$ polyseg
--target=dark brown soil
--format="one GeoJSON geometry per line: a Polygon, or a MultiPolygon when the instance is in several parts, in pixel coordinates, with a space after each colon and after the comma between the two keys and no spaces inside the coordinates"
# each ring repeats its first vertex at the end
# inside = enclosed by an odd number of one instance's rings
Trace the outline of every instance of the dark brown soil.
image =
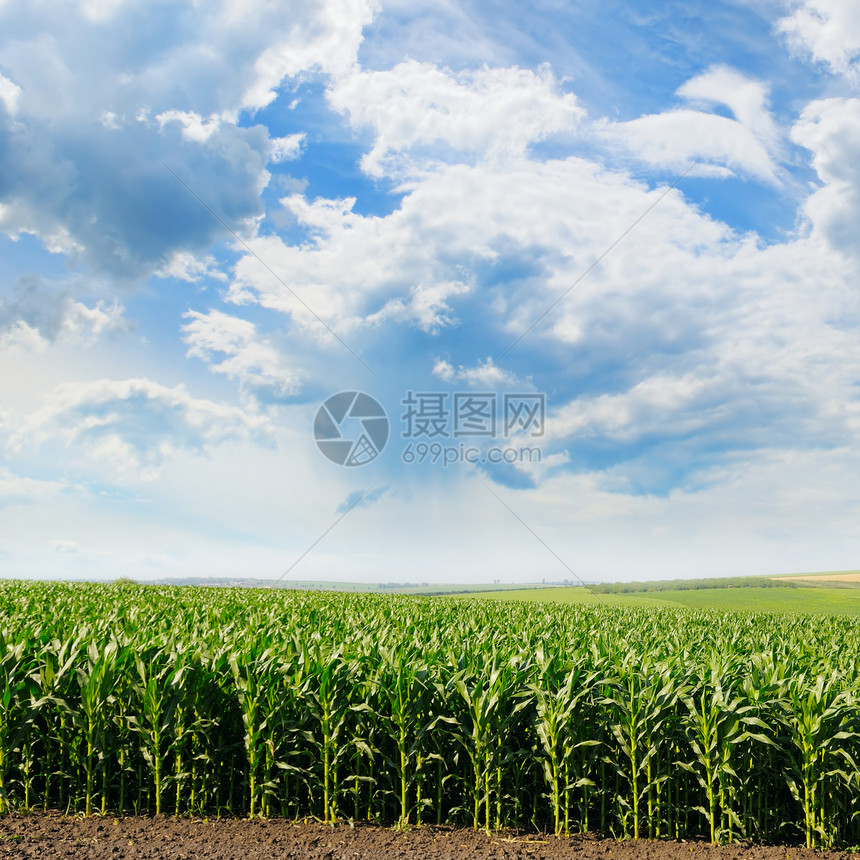
{"type": "Polygon", "coordinates": [[[283,820],[191,820],[163,817],[70,817],[50,813],[0,816],[0,858],[82,858],[121,860],[125,858],[155,858],[171,860],[206,858],[213,860],[363,860],[464,860],[478,858],[497,860],[669,860],[850,860],[847,852],[816,852],[794,847],[741,844],[719,847],[702,843],[633,841],[623,842],[582,837],[563,838],[516,835],[489,835],[461,829],[429,827],[401,832],[374,826],[299,824],[283,820]]]}

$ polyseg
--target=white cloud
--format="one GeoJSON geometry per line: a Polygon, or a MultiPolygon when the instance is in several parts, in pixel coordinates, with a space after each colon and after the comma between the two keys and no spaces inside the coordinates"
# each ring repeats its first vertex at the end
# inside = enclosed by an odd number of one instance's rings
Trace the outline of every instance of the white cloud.
{"type": "MultiPolygon", "coordinates": [[[[500,327],[511,341],[525,330],[597,256],[650,206],[664,190],[649,191],[621,174],[608,173],[581,159],[537,162],[523,158],[506,164],[457,165],[441,168],[413,185],[398,209],[385,217],[359,215],[352,210],[354,200],[308,200],[296,194],[281,201],[309,235],[302,245],[288,245],[276,236],[259,236],[248,244],[283,280],[282,284],[248,254],[237,262],[228,297],[234,302],[253,302],[289,315],[304,329],[320,331],[319,321],[293,297],[292,290],[304,299],[323,320],[343,332],[386,320],[417,326],[431,332],[458,325],[458,303],[481,294],[487,326],[500,327]]],[[[591,278],[577,288],[577,295],[594,303],[594,313],[603,315],[608,300],[617,310],[626,297],[653,289],[657,295],[675,295],[684,265],[707,272],[708,262],[699,262],[699,249],[710,247],[720,256],[729,235],[725,228],[685,207],[678,192],[671,192],[602,268],[621,272],[608,299],[600,276],[591,278]]],[[[537,330],[549,331],[558,317],[554,313],[537,330]]],[[[554,335],[567,340],[565,331],[554,335]]],[[[464,361],[472,364],[480,355],[464,361]]]]}
{"type": "Polygon", "coordinates": [[[690,101],[700,101],[706,104],[722,104],[730,108],[737,121],[751,132],[771,151],[777,150],[780,135],[769,109],[769,87],[760,81],[749,78],[734,69],[724,66],[714,66],[704,73],[689,80],[679,88],[678,95],[690,101]]]}
{"type": "Polygon", "coordinates": [[[451,363],[444,359],[438,359],[433,366],[432,373],[443,381],[448,382],[456,380],[466,382],[469,386],[478,387],[494,388],[513,385],[517,381],[515,376],[509,372],[494,364],[492,358],[488,357],[486,360],[472,367],[465,367],[461,364],[456,370],[451,363]]]}
{"type": "Polygon", "coordinates": [[[210,311],[206,314],[190,311],[185,315],[190,321],[183,328],[184,338],[189,347],[187,355],[203,359],[212,371],[238,382],[243,393],[261,402],[282,401],[301,390],[299,373],[287,366],[286,358],[268,338],[260,335],[252,322],[217,311],[210,311]],[[223,356],[219,361],[216,355],[223,356]]]}
{"type": "Polygon", "coordinates": [[[175,252],[165,265],[155,271],[155,275],[162,278],[173,278],[191,283],[196,283],[206,278],[210,278],[220,281],[226,281],[227,277],[218,267],[215,258],[209,254],[202,258],[184,251],[175,252]]]}
{"type": "Polygon", "coordinates": [[[833,248],[860,261],[860,236],[856,227],[860,220],[860,99],[831,98],[812,102],[804,110],[792,131],[793,139],[813,153],[813,164],[823,185],[808,198],[804,208],[815,230],[825,237],[833,248]]]}
{"type": "Polygon", "coordinates": [[[465,152],[491,158],[519,156],[532,144],[554,133],[575,128],[585,115],[574,95],[561,92],[559,84],[547,68],[537,71],[514,68],[487,68],[454,72],[430,64],[406,61],[387,71],[362,71],[336,81],[328,93],[329,102],[338,110],[347,113],[353,126],[371,126],[375,134],[374,146],[362,159],[362,169],[375,176],[406,166],[395,157],[413,150],[426,158],[446,160],[446,147],[456,151],[460,159],[465,152]]]}
{"type": "Polygon", "coordinates": [[[284,137],[272,138],[270,141],[269,162],[275,164],[279,164],[297,158],[301,152],[302,145],[306,137],[305,133],[296,133],[284,137]]]}
{"type": "Polygon", "coordinates": [[[836,74],[845,75],[856,83],[860,82],[860,2],[856,0],[802,0],[791,15],[779,20],[778,29],[786,35],[790,44],[797,50],[810,55],[817,62],[824,63],[836,74]]]}
{"type": "Polygon", "coordinates": [[[125,330],[129,328],[129,322],[125,319],[123,306],[115,302],[109,305],[99,301],[95,306],[90,307],[80,302],[72,301],[69,305],[63,321],[63,326],[60,336],[60,340],[67,340],[75,343],[92,344],[104,333],[125,330]]]}
{"type": "MultiPolygon", "coordinates": [[[[431,371],[441,380],[479,386],[503,385],[518,377],[533,376],[537,387],[550,378],[555,391],[548,457],[564,463],[564,452],[595,446],[605,463],[608,444],[619,462],[611,480],[617,490],[662,492],[701,473],[712,461],[740,447],[783,448],[815,444],[845,444],[856,437],[860,416],[853,379],[860,378],[860,356],[853,334],[860,312],[844,285],[848,267],[840,267],[820,236],[760,248],[755,236],[739,236],[687,205],[679,191],[670,192],[637,223],[663,192],[578,158],[539,162],[524,157],[500,163],[440,166],[409,186],[399,208],[385,217],[358,215],[350,201],[309,201],[296,195],[283,201],[310,238],[292,247],[271,236],[251,240],[253,249],[332,326],[354,333],[371,323],[412,324],[445,335],[437,318],[427,327],[414,306],[415,285],[439,285],[432,308],[446,306],[444,319],[450,329],[481,307],[481,334],[504,348],[530,332],[495,369],[466,337],[453,349],[430,347],[440,357],[431,371]],[[633,223],[637,225],[582,282],[576,279],[633,223]],[[466,273],[468,290],[443,292],[466,273]]],[[[250,256],[238,262],[230,296],[290,314],[296,327],[315,331],[319,324],[250,256]]],[[[847,171],[860,161],[839,155],[833,161],[847,171]]],[[[706,95],[717,78],[697,84],[706,95]]],[[[570,469],[589,461],[571,456],[570,469]]],[[[740,101],[756,101],[748,92],[740,101]]]]}
{"type": "Polygon", "coordinates": [[[264,442],[271,432],[266,418],[247,414],[238,408],[190,396],[183,385],[170,388],[147,379],[101,380],[88,382],[66,383],[51,392],[45,405],[21,421],[10,439],[14,449],[61,440],[86,458],[99,463],[118,473],[133,473],[144,479],[155,478],[163,462],[182,450],[205,454],[210,448],[232,440],[252,438],[264,442]]]}
{"type": "MultiPolygon", "coordinates": [[[[291,12],[295,17],[284,33],[276,26],[273,43],[257,57],[251,78],[242,94],[241,107],[253,111],[265,107],[277,97],[278,87],[285,78],[293,78],[314,68],[336,78],[345,75],[356,62],[358,49],[362,40],[364,27],[370,23],[379,6],[376,0],[328,0],[323,4],[304,2],[291,5],[291,12]]],[[[283,5],[272,0],[258,0],[254,4],[232,0],[223,7],[222,20],[229,28],[234,22],[244,28],[249,21],[273,22],[283,14],[283,5]]]]}
{"type": "Polygon", "coordinates": [[[642,309],[665,329],[663,335],[671,337],[671,325],[676,324],[693,336],[690,347],[673,356],[669,349],[661,354],[641,345],[649,339],[648,325],[625,334],[634,355],[641,355],[638,365],[629,369],[619,390],[583,393],[551,411],[546,440],[562,440],[565,448],[588,461],[588,451],[614,446],[617,465],[606,472],[607,485],[621,492],[663,489],[677,485],[700,486],[711,462],[734,463],[740,450],[756,450],[762,453],[855,444],[860,432],[860,403],[855,382],[860,376],[860,355],[854,334],[860,322],[860,310],[846,287],[842,272],[832,264],[832,255],[824,243],[815,239],[760,250],[748,244],[724,262],[711,258],[712,271],[687,298],[678,293],[671,311],[662,315],[657,304],[642,309]],[[690,328],[688,298],[702,315],[700,331],[694,335],[690,328]]]}
{"type": "Polygon", "coordinates": [[[91,306],[72,298],[70,286],[51,287],[32,277],[20,279],[11,297],[0,299],[0,335],[21,346],[29,342],[33,348],[40,349],[52,342],[91,345],[103,334],[127,329],[130,325],[124,317],[124,307],[114,300],[110,303],[99,301],[91,306]]]}
{"type": "Polygon", "coordinates": [[[779,181],[775,159],[780,153],[779,133],[768,108],[768,89],[761,82],[750,79],[730,68],[717,66],[679,87],[678,94],[688,101],[709,104],[723,104],[731,109],[735,119],[688,108],[679,108],[618,123],[606,123],[597,129],[600,136],[624,146],[636,160],[679,171],[693,165],[693,174],[717,177],[743,175],[776,185],[779,181]]]}
{"type": "Polygon", "coordinates": [[[14,117],[17,113],[19,100],[22,92],[20,87],[0,73],[0,99],[9,115],[14,117]]]}
{"type": "Polygon", "coordinates": [[[184,140],[205,144],[219,128],[221,124],[221,117],[215,114],[210,115],[207,119],[192,111],[168,110],[156,115],[155,119],[162,130],[167,123],[174,122],[178,123],[182,129],[181,133],[184,140]]]}
{"type": "Polygon", "coordinates": [[[48,341],[40,335],[38,329],[31,326],[19,319],[5,330],[0,332],[0,349],[14,353],[30,354],[42,352],[49,346],[48,341]]]}
{"type": "Polygon", "coordinates": [[[455,281],[429,284],[419,284],[410,288],[408,297],[391,299],[378,311],[369,315],[366,322],[371,325],[378,325],[388,320],[396,322],[412,324],[426,332],[435,333],[442,328],[456,325],[458,321],[448,303],[449,298],[468,293],[470,288],[467,284],[455,281]]]}
{"type": "Polygon", "coordinates": [[[0,200],[4,213],[2,227],[9,235],[34,234],[45,244],[121,282],[138,281],[164,266],[176,253],[205,254],[224,229],[161,164],[165,163],[234,226],[262,216],[260,193],[270,178],[265,166],[298,155],[300,138],[293,135],[271,139],[265,125],[237,126],[241,113],[268,105],[285,86],[290,87],[312,75],[346,75],[354,66],[364,27],[371,21],[376,5],[370,0],[298,0],[287,7],[273,0],[200,4],[189,0],[153,5],[113,0],[91,0],[77,5],[78,14],[63,14],[50,5],[12,0],[0,7],[0,54],[3,58],[0,99],[15,117],[0,133],[5,168],[0,200]]]}

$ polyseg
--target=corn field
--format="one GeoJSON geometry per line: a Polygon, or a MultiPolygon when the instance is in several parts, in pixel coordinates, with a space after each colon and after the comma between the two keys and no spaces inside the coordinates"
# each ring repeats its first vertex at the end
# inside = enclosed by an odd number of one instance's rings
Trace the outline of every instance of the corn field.
{"type": "Polygon", "coordinates": [[[485,829],[515,828],[563,833],[591,831],[620,838],[694,838],[794,842],[823,847],[860,844],[860,637],[857,622],[847,618],[518,603],[457,599],[245,590],[7,582],[0,584],[0,812],[51,808],[69,812],[314,817],[326,822],[370,820],[402,826],[449,822],[485,829]]]}

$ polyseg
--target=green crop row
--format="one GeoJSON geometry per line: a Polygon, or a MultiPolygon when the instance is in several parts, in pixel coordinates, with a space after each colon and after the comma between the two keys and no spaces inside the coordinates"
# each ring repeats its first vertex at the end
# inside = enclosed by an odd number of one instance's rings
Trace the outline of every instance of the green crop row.
{"type": "Polygon", "coordinates": [[[68,812],[277,815],[409,824],[453,822],[489,829],[507,827],[598,832],[619,837],[799,840],[812,847],[860,843],[860,635],[853,619],[596,606],[522,604],[403,596],[7,582],[0,584],[0,811],[57,808],[68,812]]]}

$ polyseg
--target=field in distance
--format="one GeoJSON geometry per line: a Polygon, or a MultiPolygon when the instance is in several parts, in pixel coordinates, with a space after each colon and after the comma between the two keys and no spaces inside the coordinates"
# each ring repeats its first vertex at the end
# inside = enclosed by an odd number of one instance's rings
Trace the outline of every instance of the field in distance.
{"type": "Polygon", "coordinates": [[[785,613],[818,613],[830,615],[860,615],[860,570],[778,577],[754,577],[716,579],[708,583],[703,580],[688,580],[618,584],[606,589],[579,587],[561,588],[557,587],[477,593],[470,596],[507,601],[528,601],[638,606],[661,606],[730,611],[738,610],[785,613]]]}

